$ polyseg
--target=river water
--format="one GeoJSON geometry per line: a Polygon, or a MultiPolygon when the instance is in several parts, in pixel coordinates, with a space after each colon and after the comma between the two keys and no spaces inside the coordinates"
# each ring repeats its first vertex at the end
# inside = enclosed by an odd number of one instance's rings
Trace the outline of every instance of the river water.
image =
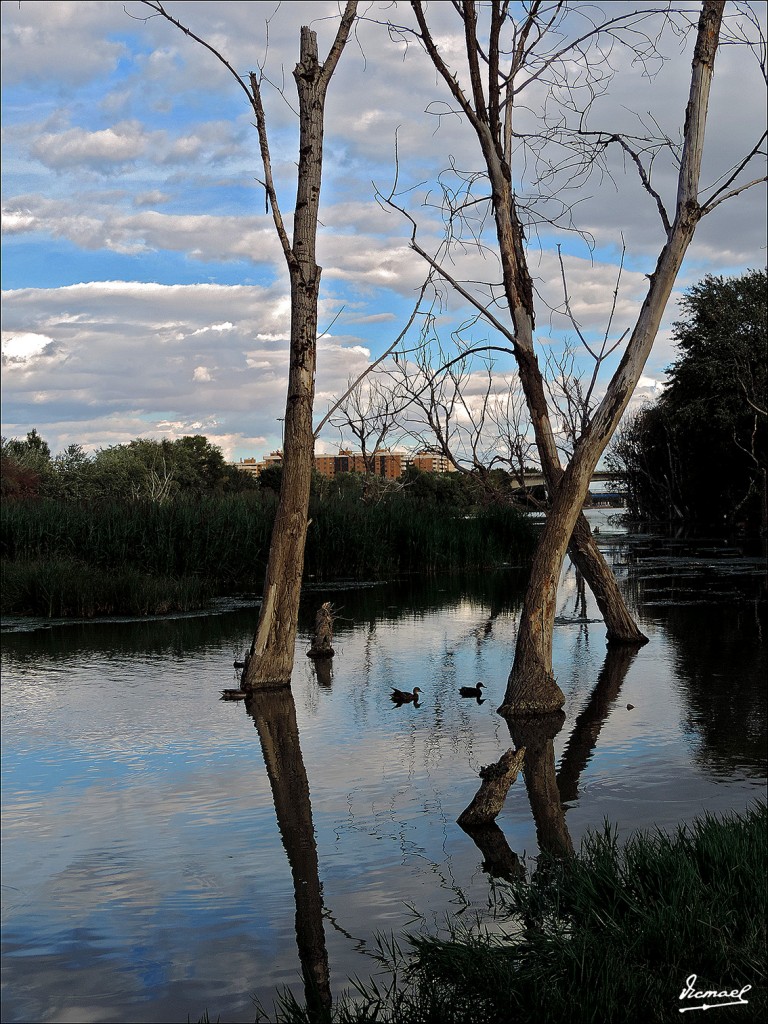
{"type": "Polygon", "coordinates": [[[496,713],[512,663],[524,576],[514,567],[477,577],[400,581],[359,588],[307,589],[292,692],[248,706],[218,700],[221,688],[236,685],[232,663],[249,645],[256,612],[249,606],[201,616],[157,620],[55,624],[20,620],[4,622],[2,668],[3,816],[3,1021],[174,1022],[210,1015],[228,1021],[254,1021],[254,996],[269,1010],[277,989],[287,986],[302,1000],[306,977],[338,994],[352,976],[371,976],[376,934],[444,929],[447,916],[493,926],[494,890],[520,865],[531,867],[541,845],[574,842],[608,818],[622,834],[653,825],[672,827],[702,813],[744,809],[766,794],[765,562],[714,542],[692,546],[621,534],[606,512],[594,511],[600,539],[651,642],[631,656],[606,652],[604,628],[570,565],[564,571],[555,636],[555,672],[566,697],[564,726],[539,749],[540,785],[517,780],[498,819],[499,833],[474,840],[454,823],[479,786],[478,771],[514,745],[506,724],[496,713]],[[327,598],[338,608],[333,669],[320,679],[306,652],[314,609],[327,598]],[[389,689],[422,689],[419,705],[392,706],[389,689]],[[458,688],[484,681],[484,701],[460,698],[458,688]]]}

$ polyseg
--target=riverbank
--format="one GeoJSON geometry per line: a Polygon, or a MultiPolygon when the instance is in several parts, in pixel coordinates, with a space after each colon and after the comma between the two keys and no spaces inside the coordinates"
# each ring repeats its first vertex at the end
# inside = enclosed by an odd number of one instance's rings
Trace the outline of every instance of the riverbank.
{"type": "Polygon", "coordinates": [[[258,1016],[284,1024],[307,1024],[321,1020],[347,1024],[387,1021],[399,1024],[536,1024],[543,1019],[578,1024],[597,1021],[674,1021],[682,1011],[718,1008],[719,1021],[760,1020],[766,1012],[765,955],[768,886],[765,873],[768,817],[764,803],[741,815],[700,817],[671,835],[657,830],[636,834],[623,846],[609,828],[586,835],[578,856],[564,861],[543,855],[531,877],[512,882],[500,895],[508,927],[492,931],[454,924],[448,940],[428,935],[381,943],[381,961],[388,979],[361,984],[326,1016],[311,1013],[290,995],[281,1000],[276,1016],[258,1016]]]}
{"type": "MultiPolygon", "coordinates": [[[[204,608],[217,596],[261,589],[277,501],[271,491],[164,502],[101,502],[92,504],[46,499],[2,503],[2,615],[36,615],[50,618],[161,614],[204,608]]],[[[355,494],[340,493],[312,500],[304,572],[317,580],[374,579],[401,573],[482,569],[503,564],[526,564],[534,547],[534,530],[524,513],[502,506],[460,508],[426,502],[404,490],[381,494],[376,502],[364,502],[355,494]]]]}

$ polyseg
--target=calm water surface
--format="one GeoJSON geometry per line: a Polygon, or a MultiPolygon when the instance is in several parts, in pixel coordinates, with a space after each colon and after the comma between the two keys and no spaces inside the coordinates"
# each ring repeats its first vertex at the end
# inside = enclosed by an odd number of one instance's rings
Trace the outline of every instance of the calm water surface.
{"type": "Polygon", "coordinates": [[[253,1021],[253,996],[270,1009],[276,989],[287,985],[302,999],[302,970],[338,994],[350,976],[372,974],[375,934],[444,926],[447,915],[491,919],[494,888],[517,861],[528,865],[546,842],[579,841],[587,829],[610,819],[623,835],[647,825],[673,826],[704,811],[742,810],[766,793],[765,563],[715,546],[694,548],[618,536],[598,511],[602,542],[651,641],[633,656],[606,655],[605,632],[589,599],[585,605],[572,567],[564,570],[555,638],[555,671],[566,698],[564,726],[538,749],[539,782],[516,781],[498,821],[502,833],[483,848],[454,823],[478,787],[478,771],[514,744],[496,709],[502,698],[515,644],[523,580],[515,569],[477,577],[307,592],[292,693],[251,706],[219,702],[220,688],[236,685],[231,663],[250,645],[255,610],[146,622],[69,624],[5,623],[2,665],[3,816],[3,1021],[195,1021],[206,1010],[226,1021],[253,1021]],[[339,608],[332,675],[320,680],[305,653],[314,609],[327,598],[339,608]],[[387,697],[391,687],[422,689],[421,706],[393,707],[387,697]],[[459,698],[458,687],[485,681],[485,702],[459,698]]]}

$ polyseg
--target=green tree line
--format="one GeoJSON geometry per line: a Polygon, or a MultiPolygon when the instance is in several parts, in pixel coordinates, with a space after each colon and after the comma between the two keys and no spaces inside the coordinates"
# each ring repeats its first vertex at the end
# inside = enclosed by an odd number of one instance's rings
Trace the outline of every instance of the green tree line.
{"type": "Polygon", "coordinates": [[[187,436],[174,440],[135,439],[127,443],[108,447],[89,455],[80,444],[72,443],[53,458],[47,442],[33,429],[22,439],[2,439],[0,454],[2,461],[2,496],[7,499],[40,496],[68,500],[150,500],[162,502],[181,494],[201,494],[242,492],[257,486],[250,476],[227,464],[220,449],[201,435],[187,436]]]}
{"type": "Polygon", "coordinates": [[[629,514],[644,520],[674,521],[697,527],[738,527],[751,533],[766,531],[768,491],[766,485],[768,425],[768,391],[767,387],[768,325],[765,271],[751,271],[735,279],[709,276],[688,290],[681,303],[682,315],[672,329],[680,353],[669,369],[669,383],[656,403],[643,407],[623,424],[606,460],[626,492],[629,514]]]}

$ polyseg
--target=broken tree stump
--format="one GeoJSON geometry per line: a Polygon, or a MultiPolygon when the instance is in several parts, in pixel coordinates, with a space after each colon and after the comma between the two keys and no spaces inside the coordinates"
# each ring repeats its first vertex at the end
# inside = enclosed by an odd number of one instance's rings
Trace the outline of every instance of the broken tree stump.
{"type": "Polygon", "coordinates": [[[321,605],[316,614],[315,625],[315,630],[308,656],[312,658],[328,658],[334,656],[334,650],[332,645],[334,616],[331,602],[326,602],[321,605]]]}
{"type": "Polygon", "coordinates": [[[465,830],[494,822],[504,803],[509,789],[522,767],[525,755],[525,747],[515,750],[511,748],[495,763],[482,768],[479,773],[482,783],[470,804],[460,815],[456,822],[465,830]]]}

